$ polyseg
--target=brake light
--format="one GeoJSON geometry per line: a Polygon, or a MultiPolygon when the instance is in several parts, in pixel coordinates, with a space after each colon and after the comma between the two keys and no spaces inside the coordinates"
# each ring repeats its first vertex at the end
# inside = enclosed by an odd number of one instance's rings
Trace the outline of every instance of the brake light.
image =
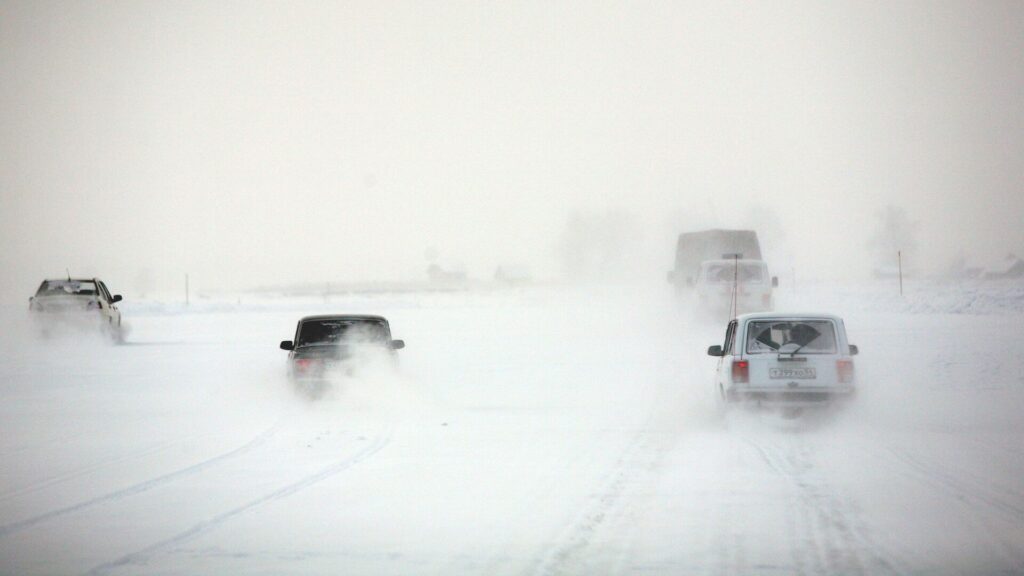
{"type": "Polygon", "coordinates": [[[848,359],[839,359],[836,364],[837,368],[838,380],[841,383],[852,383],[854,378],[854,368],[853,361],[848,359]]]}
{"type": "Polygon", "coordinates": [[[318,365],[318,361],[313,359],[303,358],[305,359],[297,359],[295,362],[295,366],[298,372],[300,373],[309,371],[313,369],[318,365]]]}
{"type": "Polygon", "coordinates": [[[737,383],[745,383],[749,381],[749,362],[745,360],[734,360],[731,367],[732,382],[737,383]]]}

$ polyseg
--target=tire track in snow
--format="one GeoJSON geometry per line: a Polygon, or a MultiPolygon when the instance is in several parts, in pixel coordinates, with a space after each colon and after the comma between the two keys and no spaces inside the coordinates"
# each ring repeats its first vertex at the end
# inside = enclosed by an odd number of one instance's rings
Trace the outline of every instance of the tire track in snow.
{"type": "Polygon", "coordinates": [[[550,575],[563,573],[584,553],[598,529],[607,519],[636,473],[634,466],[643,453],[646,442],[645,434],[641,432],[634,437],[615,463],[611,472],[602,483],[602,487],[577,517],[563,532],[562,536],[542,556],[536,569],[531,572],[540,575],[550,575]]]}
{"type": "Polygon", "coordinates": [[[961,435],[960,438],[964,438],[971,442],[990,450],[1007,453],[1013,456],[1018,457],[1024,456],[1024,450],[1019,448],[1003,444],[999,442],[987,442],[970,435],[961,435]]]}
{"type": "Polygon", "coordinates": [[[174,545],[190,540],[215,529],[235,517],[264,505],[290,496],[353,467],[381,451],[391,442],[395,427],[391,426],[382,434],[374,438],[371,443],[353,454],[298,480],[229,510],[202,521],[179,533],[141,549],[95,567],[84,574],[88,576],[97,576],[106,574],[118,568],[130,565],[143,563],[155,555],[174,545]]]}
{"type": "Polygon", "coordinates": [[[977,527],[985,530],[1002,551],[1006,559],[1015,565],[1015,570],[1024,572],[1024,557],[1017,542],[1007,541],[1005,531],[993,526],[989,515],[980,513],[978,509],[984,507],[999,514],[1007,521],[1015,525],[1020,525],[1024,520],[1024,505],[1007,501],[1005,497],[1015,497],[1011,492],[1000,493],[994,486],[976,480],[970,481],[955,475],[947,468],[912,453],[907,449],[888,445],[888,453],[910,470],[908,476],[945,493],[965,505],[974,518],[977,527]]]}
{"type": "MultiPolygon", "coordinates": [[[[657,389],[645,416],[599,484],[599,490],[589,497],[575,518],[562,529],[560,536],[542,550],[538,557],[526,571],[532,574],[548,576],[558,574],[576,573],[589,574],[594,568],[587,564],[588,552],[606,531],[613,528],[619,533],[629,529],[618,526],[630,520],[626,516],[636,509],[637,503],[623,498],[629,490],[649,477],[677,443],[684,430],[681,425],[680,415],[687,412],[680,404],[681,399],[673,385],[657,389]]],[[[631,548],[626,546],[614,551],[617,556],[606,559],[605,572],[608,566],[623,566],[631,552],[631,548]]]]}
{"type": "MultiPolygon", "coordinates": [[[[599,533],[612,522],[627,503],[623,501],[623,494],[653,470],[675,444],[679,431],[674,427],[659,427],[656,423],[658,414],[652,413],[650,417],[631,438],[600,484],[601,488],[592,496],[575,519],[564,528],[560,537],[542,553],[531,573],[539,575],[549,575],[579,572],[587,573],[587,566],[580,564],[599,533]]],[[[621,564],[621,558],[608,561],[614,564],[621,564]]]]}
{"type": "Polygon", "coordinates": [[[71,505],[57,509],[22,520],[0,526],[0,539],[47,521],[105,503],[111,502],[142,493],[185,477],[190,476],[244,454],[265,443],[276,431],[279,424],[275,424],[258,435],[242,446],[197,463],[127,487],[71,505]]]}
{"type": "Polygon", "coordinates": [[[979,502],[1000,513],[1009,520],[1016,523],[1024,522],[1024,503],[1011,502],[1005,497],[1013,497],[1012,492],[999,490],[990,484],[981,482],[976,479],[972,482],[964,477],[969,474],[954,475],[948,468],[940,466],[903,448],[891,446],[887,449],[900,462],[914,470],[916,475],[923,477],[930,483],[943,489],[959,500],[979,502]]]}
{"type": "MultiPolygon", "coordinates": [[[[0,459],[31,450],[36,452],[56,446],[62,446],[70,440],[76,439],[85,436],[92,436],[94,431],[99,430],[104,430],[106,428],[89,425],[82,425],[69,432],[63,431],[55,434],[49,438],[42,441],[14,447],[6,451],[0,452],[0,459]]],[[[125,425],[143,421],[148,417],[145,416],[137,416],[124,420],[125,425]]]]}
{"type": "Polygon", "coordinates": [[[794,508],[789,522],[794,568],[800,573],[835,574],[891,574],[900,573],[895,560],[888,557],[870,537],[870,533],[860,520],[852,504],[836,494],[834,489],[826,483],[813,477],[814,465],[805,446],[782,447],[777,444],[761,442],[745,436],[743,440],[756,451],[770,470],[785,479],[792,487],[794,508]]]}
{"type": "Polygon", "coordinates": [[[136,450],[111,458],[100,460],[72,470],[49,477],[28,485],[0,494],[0,502],[14,497],[38,491],[49,486],[67,481],[90,473],[110,465],[161,452],[175,446],[191,441],[194,437],[166,442],[136,450]]]}

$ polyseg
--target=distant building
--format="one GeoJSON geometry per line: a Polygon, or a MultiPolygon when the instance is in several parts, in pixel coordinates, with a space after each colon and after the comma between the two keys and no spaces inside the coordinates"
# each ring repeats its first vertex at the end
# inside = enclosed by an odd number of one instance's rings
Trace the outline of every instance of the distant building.
{"type": "Polygon", "coordinates": [[[464,270],[456,268],[447,270],[436,264],[431,264],[427,269],[427,274],[430,282],[452,283],[462,283],[467,281],[467,274],[464,270]]]}
{"type": "Polygon", "coordinates": [[[982,276],[985,279],[1001,279],[1024,278],[1024,260],[1016,256],[1011,254],[998,264],[987,269],[982,276]]]}
{"type": "Polygon", "coordinates": [[[533,278],[529,270],[523,267],[515,266],[499,266],[495,271],[494,276],[494,280],[500,283],[511,285],[521,285],[531,283],[533,278]]]}

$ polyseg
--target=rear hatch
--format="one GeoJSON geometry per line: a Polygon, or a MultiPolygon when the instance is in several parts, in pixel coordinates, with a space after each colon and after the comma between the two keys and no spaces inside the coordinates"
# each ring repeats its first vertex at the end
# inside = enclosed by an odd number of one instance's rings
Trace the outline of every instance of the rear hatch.
{"type": "Polygon", "coordinates": [[[380,342],[364,342],[348,344],[318,344],[302,346],[295,349],[292,358],[292,367],[294,375],[305,377],[321,377],[335,368],[371,365],[383,358],[388,358],[392,354],[391,349],[385,346],[380,342]]]}
{"type": "Polygon", "coordinates": [[[307,378],[322,378],[326,372],[349,357],[350,353],[347,347],[335,345],[307,345],[295,349],[292,359],[292,372],[295,376],[307,378]]]}
{"type": "Polygon", "coordinates": [[[751,389],[762,389],[772,391],[834,388],[840,385],[840,355],[837,328],[831,319],[779,319],[752,320],[748,323],[747,334],[746,359],[749,363],[749,383],[751,389]]]}
{"type": "Polygon", "coordinates": [[[99,310],[99,304],[96,296],[84,295],[62,295],[58,296],[38,296],[33,299],[32,309],[36,311],[59,314],[68,314],[82,312],[99,310]]]}
{"type": "Polygon", "coordinates": [[[775,389],[801,389],[827,387],[835,387],[838,383],[838,375],[835,355],[789,355],[782,353],[761,355],[750,359],[751,386],[775,389]]]}

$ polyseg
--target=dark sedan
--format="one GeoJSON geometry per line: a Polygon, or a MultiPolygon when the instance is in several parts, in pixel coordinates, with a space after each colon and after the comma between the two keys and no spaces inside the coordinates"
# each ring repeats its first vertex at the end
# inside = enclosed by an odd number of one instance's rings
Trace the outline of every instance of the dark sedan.
{"type": "Polygon", "coordinates": [[[289,351],[289,374],[295,379],[314,379],[323,378],[329,370],[356,359],[360,353],[386,353],[394,356],[395,351],[404,347],[404,341],[392,339],[388,321],[384,317],[372,315],[320,315],[304,317],[298,323],[294,339],[280,342],[280,348],[289,351]]]}

